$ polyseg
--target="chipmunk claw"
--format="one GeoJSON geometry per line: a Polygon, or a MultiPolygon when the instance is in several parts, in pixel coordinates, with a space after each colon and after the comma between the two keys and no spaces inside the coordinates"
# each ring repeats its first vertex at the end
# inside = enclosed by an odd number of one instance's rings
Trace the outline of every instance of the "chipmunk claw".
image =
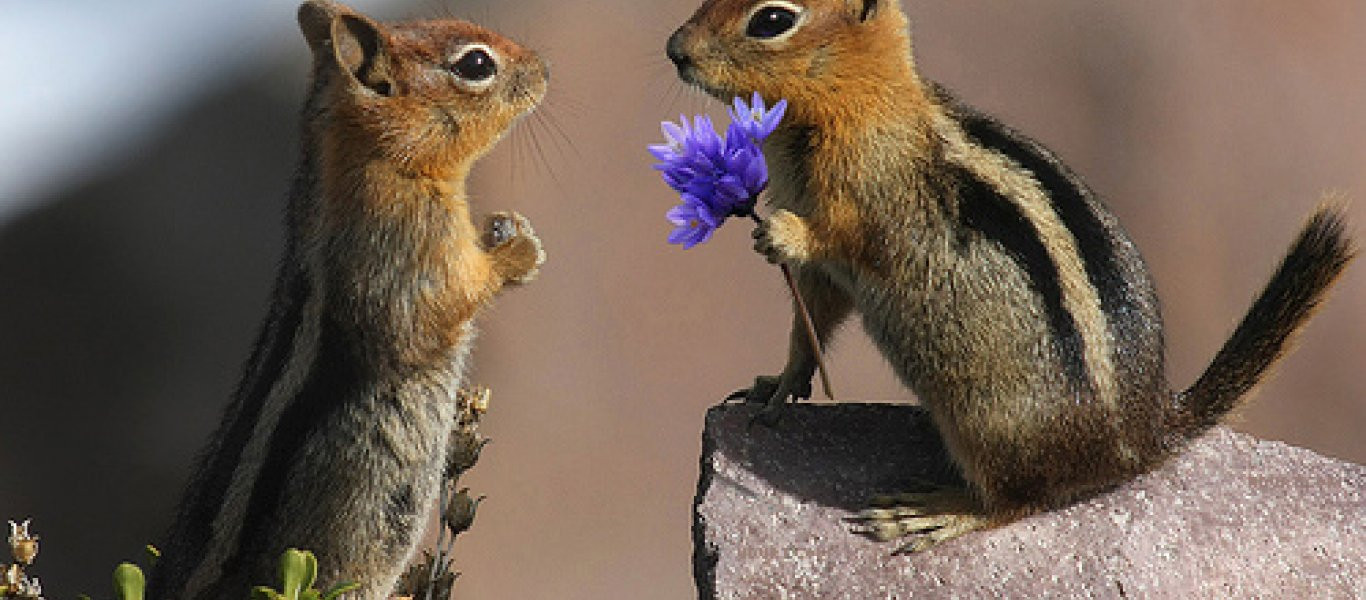
{"type": "Polygon", "coordinates": [[[529,230],[530,226],[524,217],[515,213],[500,213],[490,214],[486,219],[482,240],[485,247],[491,249],[504,245],[517,235],[519,222],[524,223],[529,230]]]}
{"type": "Polygon", "coordinates": [[[812,392],[809,379],[804,382],[798,377],[781,376],[758,376],[750,388],[738,390],[727,397],[727,401],[740,400],[747,404],[763,404],[763,408],[752,417],[748,425],[750,429],[757,424],[771,427],[777,424],[786,405],[804,399],[809,399],[812,392]]]}
{"type": "Polygon", "coordinates": [[[877,496],[870,501],[871,506],[845,520],[854,524],[853,531],[875,540],[885,542],[908,538],[910,539],[892,551],[894,555],[912,554],[924,551],[938,544],[986,527],[988,522],[975,498],[966,489],[929,484],[931,491],[877,496]]]}

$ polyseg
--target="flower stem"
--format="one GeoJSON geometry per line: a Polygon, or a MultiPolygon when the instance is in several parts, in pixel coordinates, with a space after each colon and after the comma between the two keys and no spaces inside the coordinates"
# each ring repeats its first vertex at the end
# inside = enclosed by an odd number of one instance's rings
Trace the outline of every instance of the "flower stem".
{"type": "MultiPolygon", "coordinates": [[[[442,518],[438,525],[438,536],[430,566],[428,582],[423,600],[433,600],[432,596],[439,573],[446,561],[445,553],[443,549],[443,543],[447,528],[442,518]]],[[[449,483],[443,479],[439,489],[439,508],[443,513],[449,501],[449,483]]]]}
{"type": "MultiPolygon", "coordinates": [[[[823,390],[826,397],[831,400],[835,400],[824,359],[821,345],[809,310],[800,292],[796,281],[788,264],[780,262],[779,266],[789,288],[804,326],[807,338],[814,356],[823,390]]],[[[763,225],[764,221],[758,214],[751,209],[747,213],[756,224],[763,225]]]]}

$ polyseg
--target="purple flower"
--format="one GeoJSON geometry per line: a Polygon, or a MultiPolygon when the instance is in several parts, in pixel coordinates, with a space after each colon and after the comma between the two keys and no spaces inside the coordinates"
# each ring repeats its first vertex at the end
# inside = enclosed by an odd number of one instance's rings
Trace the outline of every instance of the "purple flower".
{"type": "Polygon", "coordinates": [[[758,92],[753,92],[751,103],[747,105],[741,97],[736,97],[733,101],[732,108],[728,111],[733,123],[739,125],[746,134],[760,144],[774,131],[785,113],[787,103],[786,99],[781,99],[770,109],[766,109],[763,99],[758,92]]]}
{"type": "Polygon", "coordinates": [[[667,217],[675,227],[669,236],[669,242],[689,248],[708,240],[717,228],[730,216],[750,214],[758,195],[767,186],[768,174],[761,147],[762,140],[773,131],[785,110],[786,102],[782,100],[770,110],[765,110],[761,99],[756,93],[752,108],[737,97],[731,116],[733,121],[728,127],[724,138],[717,134],[709,117],[700,114],[690,124],[686,117],[680,117],[680,123],[662,122],[662,128],[667,143],[649,146],[650,153],[659,161],[655,166],[667,184],[681,195],[682,204],[669,211],[667,217]]]}
{"type": "Polygon", "coordinates": [[[686,249],[707,241],[725,217],[718,217],[704,202],[684,193],[682,204],[671,209],[666,215],[669,221],[674,224],[675,228],[669,235],[668,240],[670,244],[682,244],[686,249]]]}

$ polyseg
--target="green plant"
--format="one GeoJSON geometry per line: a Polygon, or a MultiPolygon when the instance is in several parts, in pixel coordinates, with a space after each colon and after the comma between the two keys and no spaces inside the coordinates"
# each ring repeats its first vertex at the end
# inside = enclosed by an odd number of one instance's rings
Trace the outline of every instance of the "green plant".
{"type": "MultiPolygon", "coordinates": [[[[132,563],[126,562],[117,566],[113,575],[114,590],[118,600],[143,600],[145,593],[145,575],[141,568],[132,563]]],[[[160,552],[155,546],[147,545],[144,549],[147,555],[148,565],[154,567],[160,556],[160,552]]],[[[81,600],[90,600],[89,596],[82,595],[81,600]]]]}
{"type": "Polygon", "coordinates": [[[320,591],[312,587],[316,580],[317,572],[317,561],[315,555],[310,552],[291,548],[285,551],[280,560],[279,573],[281,587],[278,591],[266,586],[259,586],[253,589],[251,595],[252,600],[334,600],[344,593],[353,591],[361,587],[359,583],[342,583],[325,592],[320,591]]]}
{"type": "Polygon", "coordinates": [[[126,562],[117,566],[113,575],[113,581],[115,593],[119,600],[143,600],[145,592],[145,579],[143,571],[137,565],[126,562]]]}

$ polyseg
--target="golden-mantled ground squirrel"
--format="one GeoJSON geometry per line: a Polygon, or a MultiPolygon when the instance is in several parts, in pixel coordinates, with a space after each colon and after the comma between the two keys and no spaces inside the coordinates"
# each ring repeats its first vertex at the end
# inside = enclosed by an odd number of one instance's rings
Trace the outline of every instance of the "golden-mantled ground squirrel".
{"type": "MultiPolygon", "coordinates": [[[[1198,381],[1184,392],[1172,392],[1165,375],[1162,324],[1152,281],[1136,248],[1092,191],[1047,148],[973,109],[916,73],[906,17],[896,0],[708,0],[668,41],[667,51],[682,78],[722,100],[756,91],[770,101],[789,100],[786,120],[765,144],[772,177],[768,200],[775,212],[755,231],[757,251],[794,267],[822,341],[854,310],[899,377],[925,404],[969,489],[902,495],[897,506],[863,512],[869,532],[884,540],[919,533],[903,549],[916,551],[972,530],[998,525],[1073,502],[1150,470],[1221,418],[1279,357],[1353,254],[1338,209],[1322,208],[1315,213],[1254,305],[1198,381]]],[[[814,359],[799,327],[794,327],[786,368],[778,377],[761,377],[742,395],[776,410],[790,399],[809,396],[814,359]]]]}
{"type": "Polygon", "coordinates": [[[475,334],[472,318],[505,286],[533,279],[545,256],[528,222],[516,213],[494,214],[480,229],[472,222],[465,187],[470,166],[544,97],[548,71],[538,55],[491,31],[463,21],[441,20],[382,25],[339,4],[310,0],[299,7],[299,24],[314,56],[313,81],[302,115],[302,156],[287,208],[288,241],[270,312],[235,396],[194,474],[151,584],[152,598],[241,600],[253,585],[274,583],[277,559],[286,547],[307,548],[319,556],[319,589],[344,581],[361,582],[360,598],[386,598],[420,540],[441,479],[467,355],[475,334]]]}

